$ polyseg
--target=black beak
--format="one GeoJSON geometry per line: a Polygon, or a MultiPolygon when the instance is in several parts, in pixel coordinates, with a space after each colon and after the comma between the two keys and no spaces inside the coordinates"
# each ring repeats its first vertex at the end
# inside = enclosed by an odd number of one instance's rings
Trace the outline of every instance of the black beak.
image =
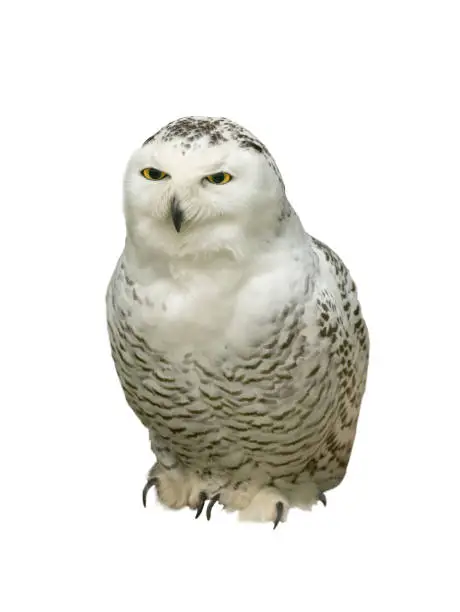
{"type": "Polygon", "coordinates": [[[173,224],[175,229],[179,234],[183,221],[184,217],[183,212],[177,199],[176,196],[173,196],[170,207],[173,224]]]}

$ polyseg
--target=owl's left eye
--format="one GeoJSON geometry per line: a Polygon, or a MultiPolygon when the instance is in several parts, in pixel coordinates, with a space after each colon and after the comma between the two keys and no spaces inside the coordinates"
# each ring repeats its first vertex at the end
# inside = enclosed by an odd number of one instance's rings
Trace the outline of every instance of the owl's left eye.
{"type": "Polygon", "coordinates": [[[206,180],[210,182],[211,183],[220,185],[228,183],[232,178],[232,177],[229,173],[225,172],[219,172],[214,174],[206,176],[206,180]]]}
{"type": "Polygon", "coordinates": [[[155,168],[149,167],[142,170],[141,169],[141,174],[147,179],[156,181],[161,180],[170,175],[168,175],[163,171],[157,169],[155,168]]]}

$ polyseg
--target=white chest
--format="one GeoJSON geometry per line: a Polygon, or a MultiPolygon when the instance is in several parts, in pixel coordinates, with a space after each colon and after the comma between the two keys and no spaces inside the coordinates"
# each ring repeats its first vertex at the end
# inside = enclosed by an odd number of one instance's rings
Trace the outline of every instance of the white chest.
{"type": "Polygon", "coordinates": [[[130,326],[156,350],[168,352],[178,352],[178,357],[187,352],[214,352],[227,345],[243,350],[249,345],[262,339],[271,331],[274,317],[290,300],[304,282],[299,270],[292,269],[290,274],[286,274],[286,266],[272,265],[261,266],[256,272],[239,267],[210,267],[199,270],[169,265],[167,270],[156,270],[147,278],[134,272],[122,261],[115,283],[115,300],[128,318],[130,326]]]}
{"type": "Polygon", "coordinates": [[[139,299],[134,302],[131,312],[133,326],[142,333],[152,346],[160,348],[179,345],[185,347],[202,346],[210,343],[217,337],[221,338],[234,319],[237,301],[237,293],[234,278],[228,278],[226,282],[216,282],[205,275],[194,274],[185,279],[170,277],[158,278],[147,286],[135,284],[134,289],[139,299]]]}

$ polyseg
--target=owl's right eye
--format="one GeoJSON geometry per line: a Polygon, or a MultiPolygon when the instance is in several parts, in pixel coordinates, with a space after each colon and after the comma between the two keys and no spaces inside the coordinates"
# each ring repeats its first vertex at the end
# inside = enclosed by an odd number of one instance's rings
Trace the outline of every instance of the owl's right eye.
{"type": "Polygon", "coordinates": [[[150,168],[145,168],[141,171],[142,177],[143,175],[146,179],[155,181],[162,180],[167,177],[169,176],[169,175],[162,171],[155,168],[148,167],[150,168]]]}

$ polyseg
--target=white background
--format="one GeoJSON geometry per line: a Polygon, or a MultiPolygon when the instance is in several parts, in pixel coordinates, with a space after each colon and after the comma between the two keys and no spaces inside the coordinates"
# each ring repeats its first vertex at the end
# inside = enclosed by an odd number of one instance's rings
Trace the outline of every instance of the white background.
{"type": "Polygon", "coordinates": [[[459,294],[460,46],[458,2],[431,1],[213,2],[52,2],[6,4],[1,17],[1,278],[1,341],[0,514],[1,610],[94,611],[181,610],[420,610],[458,610],[459,542],[459,294]],[[212,522],[194,521],[191,511],[167,512],[156,506],[153,491],[147,511],[142,508],[140,493],[152,459],[145,430],[126,406],[111,360],[105,328],[104,291],[125,238],[120,199],[122,174],[130,152],[167,121],[188,114],[228,116],[249,128],[270,148],[283,174],[290,198],[308,231],[339,251],[355,277],[372,339],[371,367],[357,440],[346,481],[329,495],[328,507],[295,513],[274,533],[268,525],[245,525],[216,508],[212,522]]]}

